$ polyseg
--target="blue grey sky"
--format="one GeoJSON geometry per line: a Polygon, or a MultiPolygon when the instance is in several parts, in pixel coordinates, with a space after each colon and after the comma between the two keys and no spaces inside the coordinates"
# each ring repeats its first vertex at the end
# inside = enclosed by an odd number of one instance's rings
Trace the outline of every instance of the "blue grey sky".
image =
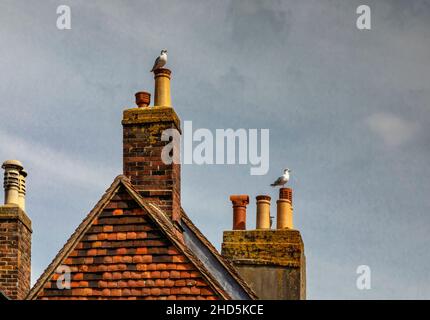
{"type": "Polygon", "coordinates": [[[190,217],[219,249],[223,231],[231,228],[232,215],[229,194],[248,193],[253,200],[248,209],[248,227],[255,227],[255,195],[266,193],[277,199],[277,192],[268,186],[286,165],[293,169],[295,225],[302,232],[307,256],[307,290],[309,299],[430,298],[430,215],[430,132],[430,1],[327,1],[264,1],[250,0],[180,1],[33,1],[1,0],[0,5],[0,160],[16,158],[22,161],[29,173],[28,182],[27,211],[33,222],[32,278],[34,282],[122,168],[122,110],[134,105],[134,93],[143,90],[153,91],[153,80],[149,70],[162,47],[169,50],[168,66],[172,71],[172,102],[182,120],[192,120],[194,128],[270,128],[270,172],[264,176],[250,176],[248,165],[183,165],[182,170],[182,204],[190,217]],[[56,28],[56,7],[62,3],[72,8],[72,29],[61,31],[56,28]],[[356,7],[368,4],[372,11],[372,30],[361,31],[356,28],[356,7]],[[371,267],[372,290],[356,289],[356,267],[363,264],[371,267]]]}

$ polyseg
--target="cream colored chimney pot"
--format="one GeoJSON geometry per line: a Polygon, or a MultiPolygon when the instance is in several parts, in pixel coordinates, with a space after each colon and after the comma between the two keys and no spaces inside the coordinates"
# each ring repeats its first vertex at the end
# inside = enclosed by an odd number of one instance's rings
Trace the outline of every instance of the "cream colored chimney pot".
{"type": "Polygon", "coordinates": [[[5,171],[4,176],[4,180],[5,204],[10,204],[19,205],[19,200],[20,178],[20,172],[23,168],[21,162],[17,160],[8,160],[3,163],[2,167],[5,171]]]}
{"type": "Polygon", "coordinates": [[[158,106],[171,107],[170,83],[171,75],[171,70],[163,68],[158,69],[154,70],[155,85],[154,96],[154,106],[158,106]]]}
{"type": "Polygon", "coordinates": [[[256,202],[257,210],[257,214],[256,229],[270,229],[270,203],[271,197],[269,196],[264,195],[260,195],[256,197],[257,203],[256,202]]]}
{"type": "Polygon", "coordinates": [[[4,201],[5,205],[10,204],[19,206],[23,210],[25,210],[25,204],[26,184],[25,180],[28,173],[25,171],[21,162],[17,160],[8,160],[3,163],[2,167],[5,171],[4,176],[4,187],[5,197],[4,201]]]}

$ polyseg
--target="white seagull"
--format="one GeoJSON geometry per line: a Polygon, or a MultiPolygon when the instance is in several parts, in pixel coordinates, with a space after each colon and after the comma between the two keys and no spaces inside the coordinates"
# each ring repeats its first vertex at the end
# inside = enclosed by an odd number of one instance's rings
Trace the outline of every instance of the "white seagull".
{"type": "Polygon", "coordinates": [[[153,67],[151,71],[149,72],[152,72],[157,69],[162,68],[167,62],[167,51],[166,49],[162,49],[161,52],[160,56],[156,59],[153,67]]]}
{"type": "Polygon", "coordinates": [[[284,170],[284,174],[278,178],[275,182],[271,184],[272,187],[279,186],[283,186],[289,181],[290,175],[291,170],[287,168],[284,170]]]}

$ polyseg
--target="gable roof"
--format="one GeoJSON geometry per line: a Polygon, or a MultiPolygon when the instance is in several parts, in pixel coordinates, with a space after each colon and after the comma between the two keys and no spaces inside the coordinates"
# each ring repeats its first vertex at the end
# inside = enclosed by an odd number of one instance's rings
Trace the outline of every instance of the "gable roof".
{"type": "MultiPolygon", "coordinates": [[[[168,217],[156,204],[144,201],[139,194],[134,188],[127,177],[120,175],[114,181],[99,201],[82,222],[71,236],[66,243],[40,277],[28,294],[27,299],[36,299],[38,295],[43,289],[45,285],[52,277],[59,266],[63,264],[66,259],[75,248],[104,209],[123,186],[128,193],[132,198],[147,214],[150,219],[180,252],[188,258],[188,259],[200,273],[216,294],[223,299],[233,299],[237,298],[230,286],[226,286],[225,279],[216,276],[217,273],[212,272],[209,265],[204,263],[188,246],[181,233],[168,217]]],[[[203,236],[184,213],[183,224],[188,227],[219,262],[224,269],[224,273],[231,275],[230,280],[237,283],[233,285],[239,288],[243,291],[239,296],[243,299],[252,299],[256,298],[254,293],[238,275],[228,262],[217,253],[215,249],[203,236]]]]}

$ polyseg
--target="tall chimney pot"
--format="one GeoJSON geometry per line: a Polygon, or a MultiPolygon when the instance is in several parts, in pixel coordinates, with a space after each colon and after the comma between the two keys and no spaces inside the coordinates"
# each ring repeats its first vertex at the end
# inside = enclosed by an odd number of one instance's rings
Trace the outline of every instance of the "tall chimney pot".
{"type": "Polygon", "coordinates": [[[293,222],[293,218],[292,195],[292,188],[281,188],[279,192],[279,200],[277,200],[277,229],[294,229],[293,222]]]}
{"type": "Polygon", "coordinates": [[[257,218],[256,225],[256,229],[270,229],[270,205],[271,197],[266,195],[260,195],[256,197],[256,205],[257,209],[256,220],[257,218]]]}
{"type": "Polygon", "coordinates": [[[155,86],[154,95],[154,106],[160,106],[171,107],[170,85],[171,75],[170,69],[160,68],[155,70],[154,71],[155,86]]]}
{"type": "Polygon", "coordinates": [[[246,230],[246,207],[249,203],[249,196],[247,195],[231,195],[230,198],[231,203],[232,201],[233,211],[233,230],[246,230]]]}

